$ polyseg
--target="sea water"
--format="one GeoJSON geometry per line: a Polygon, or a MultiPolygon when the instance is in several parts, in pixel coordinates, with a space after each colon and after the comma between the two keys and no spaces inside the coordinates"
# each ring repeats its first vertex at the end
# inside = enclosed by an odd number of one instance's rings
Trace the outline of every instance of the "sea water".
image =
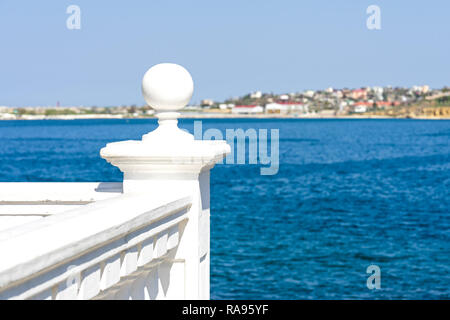
{"type": "MultiPolygon", "coordinates": [[[[276,175],[261,175],[261,165],[237,164],[220,164],[211,173],[211,299],[450,299],[450,121],[406,120],[387,120],[209,119],[202,121],[203,131],[213,127],[225,133],[225,129],[279,129],[279,169],[276,175]],[[366,272],[369,266],[379,266],[380,289],[368,289],[367,282],[371,274],[366,272]]],[[[68,120],[0,121],[0,181],[121,181],[122,176],[119,170],[100,158],[99,150],[109,142],[136,139],[157,127],[154,119],[112,119],[108,120],[68,120]]],[[[193,132],[194,120],[181,120],[179,126],[193,132]]]]}

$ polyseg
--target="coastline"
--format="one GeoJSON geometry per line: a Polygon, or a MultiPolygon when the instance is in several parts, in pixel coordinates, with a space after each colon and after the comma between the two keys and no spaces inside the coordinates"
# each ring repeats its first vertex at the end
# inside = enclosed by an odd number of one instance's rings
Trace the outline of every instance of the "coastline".
{"type": "MultiPolygon", "coordinates": [[[[328,114],[324,115],[316,114],[306,115],[298,116],[300,115],[278,114],[236,114],[214,113],[188,113],[182,113],[180,118],[189,119],[309,119],[313,120],[322,119],[400,119],[431,120],[450,120],[450,117],[410,116],[399,116],[365,115],[332,115],[328,114]]],[[[0,118],[0,120],[48,120],[69,120],[108,119],[156,119],[156,116],[138,116],[116,115],[94,114],[87,115],[55,115],[51,116],[37,115],[36,116],[28,115],[24,117],[16,117],[0,118]]]]}

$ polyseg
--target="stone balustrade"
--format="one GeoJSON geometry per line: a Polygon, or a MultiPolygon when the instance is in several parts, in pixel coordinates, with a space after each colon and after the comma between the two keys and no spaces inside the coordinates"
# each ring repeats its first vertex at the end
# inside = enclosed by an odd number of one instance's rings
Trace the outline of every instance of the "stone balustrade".
{"type": "Polygon", "coordinates": [[[224,141],[195,141],[193,136],[177,127],[178,111],[189,102],[193,91],[193,82],[188,72],[180,66],[173,64],[160,64],[149,69],[143,79],[142,90],[147,103],[156,110],[159,123],[158,129],[143,136],[142,140],[109,143],[100,153],[103,158],[120,169],[124,174],[123,183],[0,183],[0,299],[209,299],[210,228],[209,185],[210,169],[231,150],[224,141]]]}

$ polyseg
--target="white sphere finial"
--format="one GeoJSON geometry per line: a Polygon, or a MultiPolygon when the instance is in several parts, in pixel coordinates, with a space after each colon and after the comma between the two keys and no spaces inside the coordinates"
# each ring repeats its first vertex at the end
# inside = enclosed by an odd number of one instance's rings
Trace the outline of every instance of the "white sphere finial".
{"type": "Polygon", "coordinates": [[[171,63],[161,63],[150,68],[145,74],[142,81],[142,92],[145,100],[148,104],[150,106],[158,112],[165,112],[176,111],[181,109],[188,104],[193,94],[194,86],[192,78],[189,72],[183,67],[179,65],[171,63]]]}

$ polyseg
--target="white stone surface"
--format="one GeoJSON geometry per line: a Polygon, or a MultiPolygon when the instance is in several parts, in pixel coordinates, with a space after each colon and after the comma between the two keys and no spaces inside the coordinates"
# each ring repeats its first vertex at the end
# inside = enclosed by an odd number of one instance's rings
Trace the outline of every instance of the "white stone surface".
{"type": "MultiPolygon", "coordinates": [[[[193,83],[190,75],[183,67],[173,64],[161,64],[153,67],[145,74],[142,85],[144,98],[156,110],[160,126],[137,141],[126,141],[110,143],[100,151],[101,156],[124,172],[124,184],[48,184],[41,190],[34,184],[0,184],[0,190],[8,191],[0,194],[0,205],[40,205],[77,206],[64,211],[60,206],[57,212],[31,222],[0,232],[0,251],[5,259],[0,259],[0,299],[209,299],[210,243],[209,170],[231,150],[225,141],[196,141],[193,136],[177,127],[178,110],[184,107],[192,97],[193,83]]],[[[40,209],[26,211],[37,213],[40,209]]]]}

